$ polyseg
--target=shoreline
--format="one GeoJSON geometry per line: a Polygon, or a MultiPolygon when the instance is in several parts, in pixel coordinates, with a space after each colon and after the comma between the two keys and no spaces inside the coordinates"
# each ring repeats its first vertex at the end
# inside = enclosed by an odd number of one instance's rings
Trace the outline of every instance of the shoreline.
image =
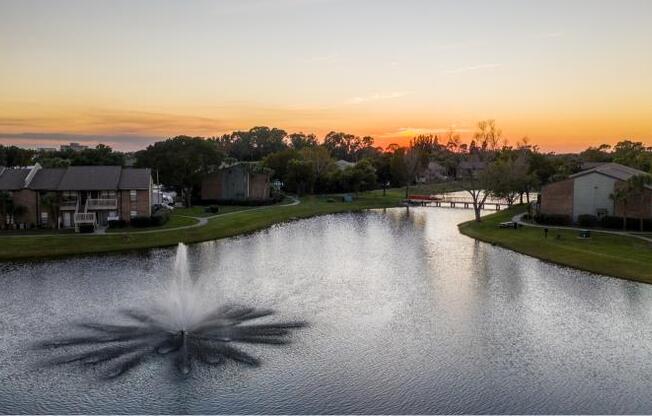
{"type": "Polygon", "coordinates": [[[595,274],[643,283],[652,284],[652,244],[632,236],[617,235],[595,232],[589,240],[578,239],[576,230],[557,229],[551,228],[547,240],[544,236],[540,228],[525,225],[517,230],[497,228],[500,222],[509,221],[520,212],[525,210],[521,206],[483,216],[480,224],[473,220],[458,224],[459,232],[471,238],[563,267],[568,267],[595,274]],[[558,240],[555,235],[561,236],[558,240]]]}
{"type": "Polygon", "coordinates": [[[300,203],[271,206],[261,209],[250,209],[207,218],[200,224],[188,227],[152,232],[108,233],[100,235],[36,235],[20,238],[13,236],[0,236],[0,263],[6,263],[20,261],[33,261],[112,253],[117,253],[175,246],[179,243],[191,244],[250,234],[287,221],[337,213],[356,212],[371,209],[399,207],[401,199],[397,193],[388,191],[386,197],[377,191],[362,193],[350,203],[340,201],[328,202],[327,198],[312,196],[299,198],[300,203]]]}

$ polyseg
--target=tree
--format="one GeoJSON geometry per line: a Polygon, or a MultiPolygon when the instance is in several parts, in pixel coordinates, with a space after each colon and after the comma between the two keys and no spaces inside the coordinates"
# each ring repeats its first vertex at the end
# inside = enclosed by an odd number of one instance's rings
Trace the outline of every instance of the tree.
{"type": "Polygon", "coordinates": [[[190,208],[193,195],[198,193],[202,178],[219,167],[224,158],[224,154],[220,152],[214,142],[198,137],[179,136],[163,141],[157,142],[143,150],[136,153],[138,167],[150,167],[158,172],[159,178],[162,183],[177,188],[181,193],[186,205],[190,208]]]}
{"type": "Polygon", "coordinates": [[[312,163],[314,179],[312,188],[309,192],[314,193],[316,188],[318,192],[323,191],[326,186],[327,182],[326,176],[336,168],[335,164],[328,151],[324,146],[311,146],[302,148],[299,153],[304,160],[312,163]]]}
{"type": "Polygon", "coordinates": [[[478,123],[478,131],[474,135],[475,141],[480,143],[480,148],[484,151],[496,151],[498,148],[501,141],[503,140],[502,135],[502,131],[496,127],[495,120],[485,120],[478,123]]]}
{"type": "Polygon", "coordinates": [[[315,180],[314,173],[314,167],[312,166],[312,162],[295,159],[289,161],[287,168],[286,181],[286,185],[288,189],[293,191],[300,195],[304,194],[308,190],[312,188],[315,180]]]}
{"type": "Polygon", "coordinates": [[[301,132],[299,133],[293,133],[288,136],[290,143],[291,147],[296,150],[300,150],[304,148],[314,147],[318,146],[317,137],[313,134],[305,134],[301,132]]]}
{"type": "Polygon", "coordinates": [[[285,141],[287,133],[281,129],[260,126],[252,128],[248,131],[236,131],[219,137],[215,137],[210,139],[222,153],[237,160],[248,161],[257,161],[261,160],[266,156],[272,153],[282,151],[288,147],[285,141]]]}
{"type": "Polygon", "coordinates": [[[42,197],[40,201],[43,208],[45,208],[48,213],[48,217],[52,220],[56,229],[60,228],[59,227],[59,218],[60,200],[59,193],[49,192],[42,197]]]}
{"type": "Polygon", "coordinates": [[[20,148],[16,146],[6,146],[0,145],[0,166],[9,167],[23,167],[32,164],[32,159],[36,152],[33,150],[20,148]]]}
{"type": "Polygon", "coordinates": [[[0,228],[4,228],[7,224],[7,218],[13,210],[13,200],[11,196],[8,192],[0,191],[0,216],[2,221],[0,224],[0,228]]]}
{"type": "Polygon", "coordinates": [[[384,153],[375,158],[374,158],[372,162],[376,172],[378,182],[380,183],[383,190],[383,196],[387,195],[386,194],[386,190],[387,186],[391,179],[391,153],[384,153]]]}
{"type": "MultiPolygon", "coordinates": [[[[628,210],[629,202],[635,199],[642,200],[645,189],[652,184],[652,175],[643,174],[630,177],[630,178],[614,190],[610,197],[614,202],[614,212],[618,203],[621,203],[623,208],[623,230],[626,231],[627,227],[628,210]]],[[[640,231],[643,231],[643,218],[642,214],[639,218],[639,227],[640,231]]]]}
{"type": "Polygon", "coordinates": [[[366,153],[375,152],[377,150],[373,147],[374,141],[373,137],[367,136],[361,138],[352,134],[340,132],[330,131],[325,137],[323,144],[333,157],[338,160],[345,160],[353,162],[356,162],[362,158],[366,153]]]}
{"type": "Polygon", "coordinates": [[[285,181],[287,173],[287,168],[290,161],[296,159],[302,159],[300,153],[296,150],[292,148],[290,148],[267,155],[263,160],[262,165],[273,170],[273,177],[280,180],[285,181]]]}
{"type": "Polygon", "coordinates": [[[377,180],[375,169],[369,160],[362,160],[352,167],[347,168],[342,172],[341,179],[343,189],[357,193],[361,191],[373,189],[377,180]]]}

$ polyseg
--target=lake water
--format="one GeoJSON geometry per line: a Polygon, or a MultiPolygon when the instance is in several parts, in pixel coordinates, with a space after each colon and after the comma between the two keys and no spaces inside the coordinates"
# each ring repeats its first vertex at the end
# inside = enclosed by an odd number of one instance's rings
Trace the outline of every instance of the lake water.
{"type": "Polygon", "coordinates": [[[188,378],[178,377],[168,359],[152,360],[113,381],[101,381],[93,370],[76,366],[46,367],[37,365],[41,353],[29,349],[34,341],[69,334],[70,323],[81,319],[110,320],[116,309],[141,304],[165,281],[172,266],[175,249],[161,249],[135,254],[108,255],[32,263],[0,264],[0,413],[371,413],[652,413],[652,286],[599,276],[552,265],[459,235],[456,224],[472,217],[472,210],[400,208],[355,214],[333,215],[283,224],[249,236],[189,246],[191,273],[211,282],[206,293],[218,302],[233,302],[276,309],[280,319],[304,319],[311,325],[295,333],[289,346],[244,346],[263,361],[258,369],[231,363],[220,369],[197,366],[188,378]]]}

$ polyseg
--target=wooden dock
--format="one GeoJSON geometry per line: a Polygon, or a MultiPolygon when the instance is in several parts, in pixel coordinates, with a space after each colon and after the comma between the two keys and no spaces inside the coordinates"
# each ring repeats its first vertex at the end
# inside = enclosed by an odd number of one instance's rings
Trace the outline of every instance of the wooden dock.
{"type": "MultiPolygon", "coordinates": [[[[443,207],[452,208],[473,209],[473,200],[469,197],[465,197],[445,195],[410,195],[403,202],[410,205],[414,205],[426,207],[443,207]]],[[[488,200],[481,204],[480,209],[485,210],[492,209],[498,211],[511,205],[504,201],[488,200]]]]}

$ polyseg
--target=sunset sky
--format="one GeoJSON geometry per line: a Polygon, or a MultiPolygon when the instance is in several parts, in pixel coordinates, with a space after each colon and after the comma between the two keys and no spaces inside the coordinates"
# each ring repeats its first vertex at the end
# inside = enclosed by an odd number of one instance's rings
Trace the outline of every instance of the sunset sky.
{"type": "Polygon", "coordinates": [[[0,143],[47,147],[68,141],[106,142],[121,150],[139,149],[159,138],[181,134],[209,136],[260,125],[316,133],[320,138],[331,129],[375,137],[378,144],[403,143],[416,134],[446,132],[451,126],[467,137],[480,119],[495,119],[512,143],[525,135],[548,151],[572,151],[625,138],[637,139],[652,145],[652,0],[479,1],[279,0],[177,0],[0,0],[0,143]]]}

